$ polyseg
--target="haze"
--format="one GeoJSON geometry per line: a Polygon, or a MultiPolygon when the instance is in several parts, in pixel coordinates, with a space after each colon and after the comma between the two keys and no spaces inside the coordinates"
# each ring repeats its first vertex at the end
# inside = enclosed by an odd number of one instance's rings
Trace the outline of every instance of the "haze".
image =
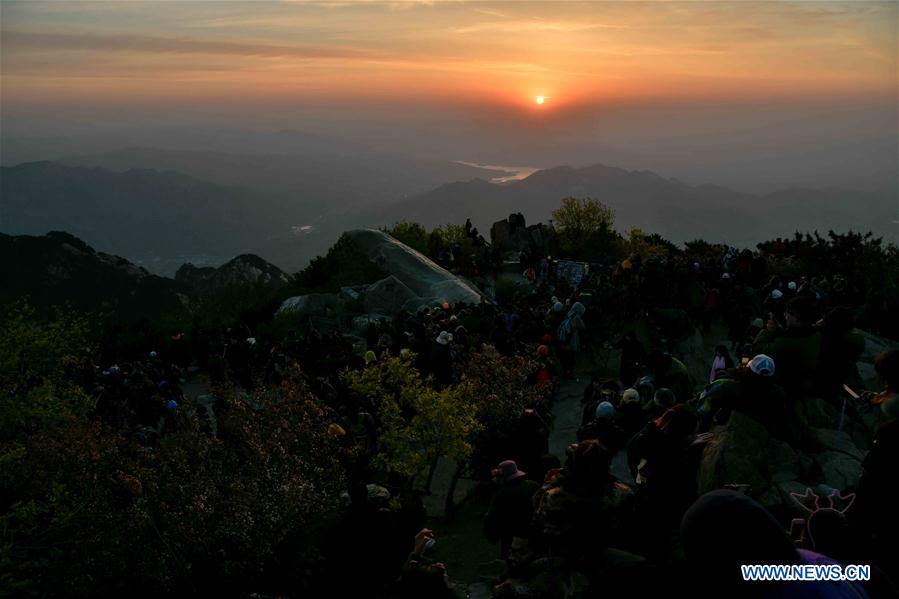
{"type": "Polygon", "coordinates": [[[384,4],[345,2],[304,3],[2,2],[3,130],[7,137],[122,133],[134,142],[157,126],[306,130],[398,150],[423,150],[447,158],[538,166],[606,161],[622,166],[653,169],[688,179],[754,188],[812,184],[877,186],[896,161],[896,2],[694,3],[528,3],[404,2],[384,4]],[[539,94],[552,98],[537,110],[532,99],[539,94]]]}

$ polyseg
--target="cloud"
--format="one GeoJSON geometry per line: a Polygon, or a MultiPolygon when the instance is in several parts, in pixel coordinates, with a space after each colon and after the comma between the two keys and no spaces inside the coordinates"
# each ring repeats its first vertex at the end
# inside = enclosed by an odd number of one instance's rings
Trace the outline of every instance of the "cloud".
{"type": "Polygon", "coordinates": [[[277,57],[319,59],[388,59],[394,57],[387,53],[361,49],[330,46],[301,46],[266,44],[247,42],[230,42],[194,39],[183,37],[161,37],[141,35],[75,34],[43,33],[19,31],[5,31],[2,39],[4,50],[17,49],[103,52],[134,52],[156,54],[182,53],[228,55],[250,57],[277,57]]]}
{"type": "Polygon", "coordinates": [[[529,20],[505,20],[484,22],[453,28],[452,31],[459,34],[465,34],[487,32],[515,33],[526,32],[576,32],[597,29],[619,29],[619,26],[606,25],[594,23],[556,21],[548,21],[536,18],[529,20]]]}

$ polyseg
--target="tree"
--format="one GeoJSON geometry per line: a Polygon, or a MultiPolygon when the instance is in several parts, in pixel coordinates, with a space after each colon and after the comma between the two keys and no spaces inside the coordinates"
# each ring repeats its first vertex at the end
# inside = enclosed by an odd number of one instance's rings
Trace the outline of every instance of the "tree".
{"type": "Polygon", "coordinates": [[[382,230],[402,243],[424,254],[428,252],[428,243],[429,235],[427,230],[420,223],[405,221],[401,221],[396,223],[391,227],[382,230]]]}
{"type": "Polygon", "coordinates": [[[429,488],[435,465],[441,456],[459,463],[467,461],[472,451],[472,440],[481,427],[476,418],[477,409],[473,400],[472,386],[466,382],[436,390],[425,382],[413,365],[414,355],[394,356],[385,353],[375,362],[360,371],[346,371],[343,375],[344,381],[351,390],[364,397],[374,405],[379,426],[377,465],[406,475],[414,480],[426,475],[425,488],[429,488]]]}
{"type": "Polygon", "coordinates": [[[563,199],[560,207],[553,211],[554,225],[558,232],[560,250],[569,257],[587,260],[597,260],[614,252],[614,244],[618,237],[614,229],[614,211],[597,199],[568,197],[563,199]]]}

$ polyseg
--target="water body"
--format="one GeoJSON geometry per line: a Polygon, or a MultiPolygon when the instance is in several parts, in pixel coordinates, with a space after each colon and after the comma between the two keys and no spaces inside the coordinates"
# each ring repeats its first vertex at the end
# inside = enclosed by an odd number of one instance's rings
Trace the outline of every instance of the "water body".
{"type": "Polygon", "coordinates": [[[488,165],[471,162],[461,161],[455,161],[461,164],[474,167],[497,171],[499,175],[488,180],[492,183],[504,183],[524,179],[540,169],[534,167],[520,166],[494,165],[488,165]]]}

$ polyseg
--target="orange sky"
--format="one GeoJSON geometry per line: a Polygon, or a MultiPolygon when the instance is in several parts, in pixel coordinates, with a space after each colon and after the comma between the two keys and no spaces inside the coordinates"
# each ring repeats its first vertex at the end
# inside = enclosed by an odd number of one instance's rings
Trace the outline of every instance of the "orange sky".
{"type": "Polygon", "coordinates": [[[327,2],[313,4],[297,2],[182,2],[14,2],[2,1],[2,98],[11,105],[87,102],[254,102],[262,100],[303,104],[338,101],[356,104],[424,103],[515,107],[536,112],[609,102],[731,98],[746,101],[831,95],[895,96],[897,89],[896,2],[874,3],[625,2],[621,3],[327,2]],[[540,109],[532,101],[537,94],[549,97],[540,109]]]}

